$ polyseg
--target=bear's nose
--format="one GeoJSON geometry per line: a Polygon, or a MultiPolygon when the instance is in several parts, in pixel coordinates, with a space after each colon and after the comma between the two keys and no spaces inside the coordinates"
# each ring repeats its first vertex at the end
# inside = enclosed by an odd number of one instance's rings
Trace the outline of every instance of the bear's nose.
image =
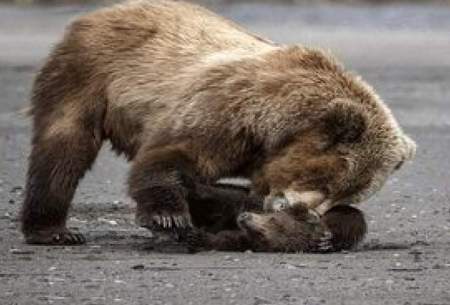
{"type": "Polygon", "coordinates": [[[236,220],[240,221],[238,222],[245,221],[251,220],[252,216],[251,213],[241,213],[238,217],[238,219],[236,220]]]}

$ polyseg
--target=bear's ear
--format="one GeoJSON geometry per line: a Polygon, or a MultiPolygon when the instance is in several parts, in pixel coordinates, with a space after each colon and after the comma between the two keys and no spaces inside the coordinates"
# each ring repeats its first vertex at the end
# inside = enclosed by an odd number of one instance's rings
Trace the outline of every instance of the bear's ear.
{"type": "Polygon", "coordinates": [[[329,105],[323,120],[326,133],[330,138],[330,139],[333,144],[342,143],[354,143],[359,141],[366,130],[368,125],[368,118],[361,106],[346,99],[334,99],[329,105]]]}

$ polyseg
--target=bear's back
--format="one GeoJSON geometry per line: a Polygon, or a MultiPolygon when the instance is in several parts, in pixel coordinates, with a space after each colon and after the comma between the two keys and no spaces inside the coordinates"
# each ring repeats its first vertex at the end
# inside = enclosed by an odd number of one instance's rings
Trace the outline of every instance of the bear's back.
{"type": "Polygon", "coordinates": [[[131,1],[96,11],[81,17],[72,24],[71,31],[83,35],[74,35],[80,38],[80,43],[102,55],[134,55],[135,58],[158,59],[171,62],[182,61],[185,66],[187,62],[195,62],[203,57],[219,52],[233,52],[243,54],[250,52],[259,52],[263,49],[270,49],[274,44],[249,32],[232,22],[221,17],[206,9],[189,3],[161,0],[151,1],[131,1]]]}

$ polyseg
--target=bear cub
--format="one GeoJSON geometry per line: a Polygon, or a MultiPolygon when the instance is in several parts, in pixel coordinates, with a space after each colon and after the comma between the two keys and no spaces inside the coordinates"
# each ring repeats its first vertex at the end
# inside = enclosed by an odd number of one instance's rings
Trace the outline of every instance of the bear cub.
{"type": "Polygon", "coordinates": [[[185,236],[188,248],[192,252],[205,250],[238,251],[251,250],[261,252],[333,252],[352,249],[362,241],[367,231],[367,225],[362,212],[354,207],[341,205],[332,208],[321,217],[307,209],[304,205],[298,204],[284,208],[279,211],[262,211],[262,200],[249,194],[243,190],[226,190],[219,187],[198,190],[197,197],[190,201],[191,212],[197,227],[202,229],[193,228],[185,236]],[[208,213],[203,213],[208,205],[208,213]]]}

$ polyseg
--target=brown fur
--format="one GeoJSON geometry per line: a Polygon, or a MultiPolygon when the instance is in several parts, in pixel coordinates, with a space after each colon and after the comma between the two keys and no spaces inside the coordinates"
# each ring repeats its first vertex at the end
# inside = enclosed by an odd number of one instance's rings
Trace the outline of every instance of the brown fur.
{"type": "MultiPolygon", "coordinates": [[[[152,1],[131,1],[82,16],[70,25],[63,39],[56,47],[35,80],[32,100],[34,131],[25,199],[22,216],[22,228],[28,243],[76,243],[82,241],[80,236],[70,233],[65,226],[66,215],[78,182],[94,161],[103,141],[109,140],[117,153],[122,153],[133,162],[129,180],[130,194],[138,203],[137,221],[140,225],[189,226],[191,222],[187,201],[189,183],[213,181],[223,176],[240,175],[252,179],[257,193],[273,198],[287,191],[299,194],[306,191],[322,192],[328,208],[337,204],[360,201],[378,189],[397,165],[410,157],[414,149],[413,142],[404,135],[388,109],[368,85],[358,78],[346,72],[331,56],[320,51],[299,46],[279,46],[249,33],[238,26],[200,7],[182,2],[156,0],[152,1]]],[[[311,208],[321,203],[307,203],[311,208]]]]}
{"type": "Polygon", "coordinates": [[[336,206],[331,209],[319,220],[304,207],[299,204],[278,212],[269,212],[262,214],[244,212],[237,217],[238,229],[220,231],[216,233],[211,233],[204,230],[194,229],[188,234],[187,239],[188,248],[193,252],[204,250],[241,251],[249,250],[264,252],[333,252],[355,248],[363,239],[368,228],[362,212],[352,206],[336,206]]]}

